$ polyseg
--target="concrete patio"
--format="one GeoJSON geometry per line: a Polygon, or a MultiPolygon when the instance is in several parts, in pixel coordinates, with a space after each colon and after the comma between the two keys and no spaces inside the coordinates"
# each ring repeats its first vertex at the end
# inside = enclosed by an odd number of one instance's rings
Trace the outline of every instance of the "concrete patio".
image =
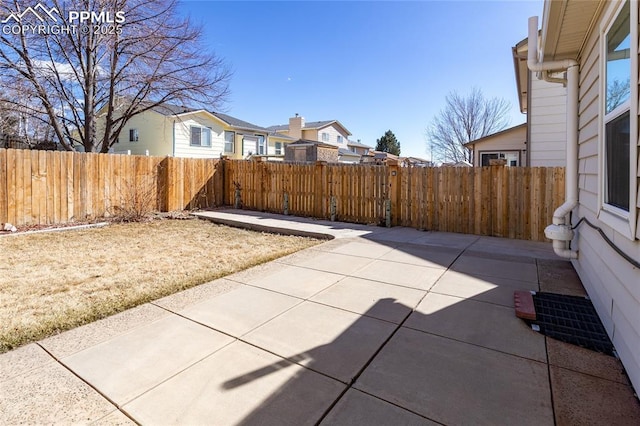
{"type": "Polygon", "coordinates": [[[78,424],[246,424],[274,425],[473,424],[504,425],[640,424],[640,405],[617,359],[547,338],[533,331],[513,314],[513,290],[540,290],[584,296],[584,291],[570,264],[555,257],[549,244],[477,236],[336,223],[251,212],[229,210],[200,213],[202,217],[229,224],[244,224],[255,229],[336,237],[318,246],[139,307],[0,356],[0,424],[71,423],[78,424]]]}

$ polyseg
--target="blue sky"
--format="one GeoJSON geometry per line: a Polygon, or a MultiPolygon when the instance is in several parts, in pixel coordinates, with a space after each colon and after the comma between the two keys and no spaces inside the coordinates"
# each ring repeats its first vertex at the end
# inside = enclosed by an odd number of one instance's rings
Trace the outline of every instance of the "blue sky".
{"type": "Polygon", "coordinates": [[[343,1],[309,2],[305,1],[255,2],[187,1],[182,3],[182,11],[205,25],[207,46],[228,61],[234,72],[230,87],[232,92],[226,107],[228,114],[261,126],[288,123],[288,118],[298,113],[310,121],[337,119],[353,133],[352,139],[372,146],[390,128],[401,143],[402,155],[429,158],[424,132],[435,115],[443,108],[446,95],[453,90],[463,94],[478,86],[487,97],[506,98],[512,105],[511,126],[526,121],[518,109],[511,47],[526,36],[528,16],[542,14],[542,1],[415,1],[411,2],[343,1]]]}

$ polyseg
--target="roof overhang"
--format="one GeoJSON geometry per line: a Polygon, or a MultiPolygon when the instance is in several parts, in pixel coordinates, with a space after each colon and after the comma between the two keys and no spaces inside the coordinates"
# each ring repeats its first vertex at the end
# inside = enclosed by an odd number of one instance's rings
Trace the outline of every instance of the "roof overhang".
{"type": "Polygon", "coordinates": [[[305,127],[302,128],[302,130],[311,130],[315,129],[319,130],[330,126],[335,124],[341,128],[347,136],[351,136],[352,134],[348,130],[338,120],[334,120],[321,126],[311,128],[305,127]]]}
{"type": "Polygon", "coordinates": [[[514,69],[519,106],[521,113],[527,113],[527,104],[529,71],[527,66],[528,44],[528,40],[526,37],[525,39],[516,44],[516,46],[512,47],[512,53],[514,64],[514,69]]]}
{"type": "Polygon", "coordinates": [[[522,132],[524,137],[526,138],[526,130],[527,124],[526,122],[497,132],[469,142],[462,144],[465,146],[472,146],[480,143],[485,142],[499,136],[502,136],[506,134],[513,133],[522,132]]]}
{"type": "Polygon", "coordinates": [[[593,29],[606,2],[592,0],[588,1],[580,0],[546,0],[544,4],[542,23],[541,45],[543,54],[542,61],[569,59],[579,59],[585,46],[587,38],[593,29]]]}

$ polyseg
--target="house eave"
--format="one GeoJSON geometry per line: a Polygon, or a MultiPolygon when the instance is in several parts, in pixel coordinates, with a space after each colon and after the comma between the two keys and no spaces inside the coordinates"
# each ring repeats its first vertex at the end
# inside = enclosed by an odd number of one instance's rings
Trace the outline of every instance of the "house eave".
{"type": "Polygon", "coordinates": [[[594,28],[601,12],[606,2],[602,1],[556,0],[549,0],[544,3],[542,26],[541,43],[543,55],[542,61],[552,61],[566,59],[572,59],[577,60],[581,55],[586,43],[587,38],[594,28]]]}

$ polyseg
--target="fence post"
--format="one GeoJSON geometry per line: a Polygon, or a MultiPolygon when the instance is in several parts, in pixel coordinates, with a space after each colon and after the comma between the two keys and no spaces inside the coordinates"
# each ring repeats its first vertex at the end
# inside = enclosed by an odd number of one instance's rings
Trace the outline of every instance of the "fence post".
{"type": "Polygon", "coordinates": [[[214,204],[217,208],[218,206],[229,205],[226,203],[228,195],[226,192],[227,166],[228,157],[223,155],[222,155],[218,164],[219,166],[218,170],[215,171],[218,173],[217,179],[215,180],[216,184],[214,188],[214,204]]]}
{"type": "Polygon", "coordinates": [[[289,215],[289,197],[288,193],[285,192],[284,195],[283,215],[289,215]]]}
{"type": "Polygon", "coordinates": [[[315,175],[314,202],[314,216],[318,218],[323,218],[323,202],[326,191],[325,179],[323,179],[323,173],[326,162],[324,161],[317,161],[316,166],[314,171],[315,175]]]}
{"type": "Polygon", "coordinates": [[[235,190],[234,208],[237,209],[243,208],[242,207],[241,188],[239,184],[239,183],[234,182],[235,190]]]}
{"type": "Polygon", "coordinates": [[[390,226],[398,223],[400,208],[399,197],[400,199],[400,189],[399,184],[400,180],[399,175],[399,168],[397,164],[391,164],[387,166],[388,170],[389,180],[389,192],[390,212],[391,218],[387,220],[388,226],[390,226]]]}

